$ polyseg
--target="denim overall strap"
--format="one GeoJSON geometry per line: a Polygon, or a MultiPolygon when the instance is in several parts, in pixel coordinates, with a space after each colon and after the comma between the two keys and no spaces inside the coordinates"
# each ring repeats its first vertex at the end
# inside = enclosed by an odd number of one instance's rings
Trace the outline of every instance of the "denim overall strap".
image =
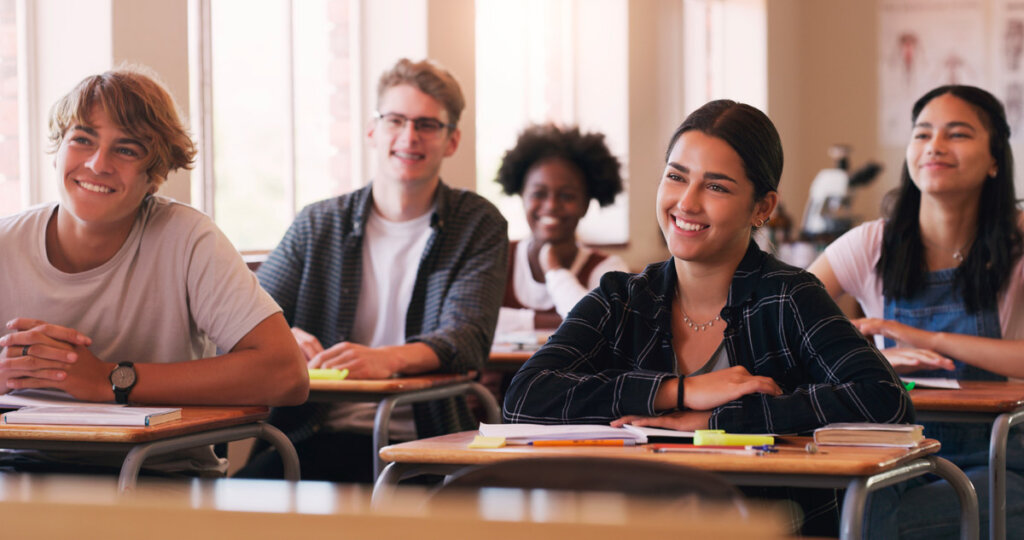
{"type": "MultiPolygon", "coordinates": [[[[884,315],[886,319],[893,320],[921,329],[971,335],[982,337],[1002,338],[998,316],[995,309],[984,310],[978,313],[969,313],[963,303],[955,293],[953,280],[956,268],[927,273],[923,286],[912,299],[897,299],[885,298],[884,315]]],[[[960,380],[976,380],[1005,381],[1006,377],[964,363],[954,358],[955,370],[924,370],[911,374],[915,377],[937,377],[954,378],[960,380]]],[[[897,343],[886,337],[885,347],[895,347],[897,343]]]]}
{"type": "MultiPolygon", "coordinates": [[[[921,329],[996,338],[1002,338],[998,316],[995,308],[970,314],[954,290],[953,280],[956,268],[927,273],[923,286],[913,298],[905,299],[885,298],[884,313],[885,319],[894,320],[921,329]]],[[[988,424],[978,423],[924,422],[926,436],[937,439],[942,443],[941,455],[961,467],[967,467],[987,464],[989,435],[992,426],[988,424]]],[[[923,370],[907,375],[915,377],[935,377],[974,380],[1003,381],[1005,377],[954,359],[954,370],[923,370]]],[[[1011,467],[1021,461],[1021,452],[1010,452],[1008,463],[1011,467]]],[[[886,347],[895,347],[896,343],[886,337],[886,347]]]]}

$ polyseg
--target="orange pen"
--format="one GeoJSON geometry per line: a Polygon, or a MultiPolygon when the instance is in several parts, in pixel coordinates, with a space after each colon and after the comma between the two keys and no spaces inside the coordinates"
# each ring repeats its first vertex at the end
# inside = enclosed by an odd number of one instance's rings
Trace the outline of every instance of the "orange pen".
{"type": "Polygon", "coordinates": [[[632,440],[614,439],[577,439],[575,440],[539,440],[528,443],[534,446],[634,446],[636,442],[632,440]]]}

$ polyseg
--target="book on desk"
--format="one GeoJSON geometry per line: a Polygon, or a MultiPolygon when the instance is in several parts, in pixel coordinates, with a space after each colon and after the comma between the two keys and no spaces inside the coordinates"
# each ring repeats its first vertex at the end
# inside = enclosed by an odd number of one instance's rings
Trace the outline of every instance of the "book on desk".
{"type": "Polygon", "coordinates": [[[181,418],[181,409],[174,407],[135,407],[111,403],[82,402],[61,391],[48,389],[46,390],[29,390],[14,392],[0,396],[0,409],[15,409],[3,414],[0,421],[5,424],[79,425],[140,426],[153,426],[181,418]]]}
{"type": "Polygon", "coordinates": [[[877,446],[890,447],[914,447],[924,440],[923,426],[915,424],[842,423],[834,423],[814,430],[814,442],[819,445],[877,446]]]}
{"type": "Polygon", "coordinates": [[[4,424],[84,425],[131,426],[154,426],[181,418],[181,408],[147,407],[130,407],[118,405],[108,405],[100,407],[53,406],[35,406],[25,407],[5,413],[1,417],[4,424]]]}

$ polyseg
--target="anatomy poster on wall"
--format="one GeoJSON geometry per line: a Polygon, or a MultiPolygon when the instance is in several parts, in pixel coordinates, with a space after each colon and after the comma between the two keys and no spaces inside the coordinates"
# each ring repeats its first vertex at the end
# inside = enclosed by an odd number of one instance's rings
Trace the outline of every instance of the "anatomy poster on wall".
{"type": "Polygon", "coordinates": [[[1012,138],[1017,141],[1024,139],[1020,133],[1024,128],[1024,0],[1001,0],[994,5],[990,38],[990,47],[992,62],[992,86],[990,90],[1003,101],[1011,129],[1012,138]]]}
{"type": "Polygon", "coordinates": [[[880,117],[879,121],[880,139],[884,145],[905,145],[910,131],[909,117],[914,101],[930,89],[943,84],[970,84],[989,88],[988,64],[987,66],[989,44],[986,38],[986,2],[982,0],[884,0],[880,3],[879,48],[880,117]]]}

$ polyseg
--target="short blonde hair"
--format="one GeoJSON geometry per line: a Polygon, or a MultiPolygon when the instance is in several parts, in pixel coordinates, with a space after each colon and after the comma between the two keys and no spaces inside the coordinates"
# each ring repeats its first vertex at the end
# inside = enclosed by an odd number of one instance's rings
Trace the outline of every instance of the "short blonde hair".
{"type": "Polygon", "coordinates": [[[378,105],[384,94],[390,88],[404,84],[410,85],[433,98],[442,104],[448,112],[449,117],[448,124],[457,125],[462,112],[465,107],[465,101],[459,85],[453,75],[439,64],[428,59],[417,62],[404,58],[398,61],[395,65],[381,75],[378,84],[378,105]]]}
{"type": "Polygon", "coordinates": [[[142,143],[147,150],[145,168],[150,181],[158,186],[164,182],[169,171],[192,168],[196,154],[196,147],[184,125],[171,95],[150,71],[139,66],[122,66],[113,70],[87,77],[52,106],[49,118],[49,134],[50,150],[54,152],[58,149],[68,129],[77,124],[84,124],[95,106],[101,107],[117,127],[142,143]]]}

